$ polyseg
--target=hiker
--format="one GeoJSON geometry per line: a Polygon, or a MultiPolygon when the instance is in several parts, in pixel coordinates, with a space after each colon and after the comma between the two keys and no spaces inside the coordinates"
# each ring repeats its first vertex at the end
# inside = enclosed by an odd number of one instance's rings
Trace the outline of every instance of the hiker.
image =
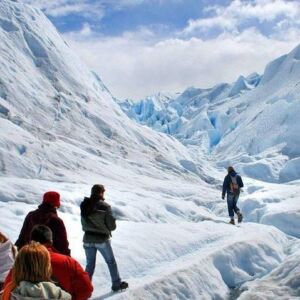
{"type": "Polygon", "coordinates": [[[87,263],[86,269],[91,279],[93,275],[95,268],[97,250],[101,253],[108,266],[112,282],[112,290],[117,291],[125,289],[128,287],[128,283],[121,280],[111,245],[110,240],[112,231],[116,229],[116,221],[112,214],[112,211],[110,205],[106,203],[104,197],[105,189],[103,185],[97,184],[92,187],[90,198],[85,197],[80,206],[81,210],[81,221],[84,234],[83,240],[87,263]]]}
{"type": "Polygon", "coordinates": [[[244,186],[241,176],[237,174],[232,166],[227,167],[228,174],[224,178],[222,194],[222,199],[225,199],[225,195],[227,192],[227,201],[228,211],[230,219],[229,223],[235,225],[234,214],[235,213],[237,214],[238,218],[238,223],[242,222],[243,216],[240,210],[237,206],[237,202],[239,198],[240,193],[240,189],[244,186]]]}
{"type": "Polygon", "coordinates": [[[53,247],[59,252],[66,255],[70,256],[70,252],[66,229],[63,221],[59,218],[57,214],[57,210],[60,206],[60,194],[54,191],[48,191],[43,196],[43,201],[41,205],[34,211],[29,212],[24,221],[23,226],[18,239],[15,244],[19,249],[30,242],[30,235],[32,230],[35,225],[39,225],[41,224],[46,225],[52,230],[53,236],[53,247]]]}
{"type": "MultiPolygon", "coordinates": [[[[61,254],[56,251],[52,246],[53,242],[53,237],[52,232],[50,228],[44,225],[35,225],[31,233],[31,241],[38,242],[46,247],[49,252],[52,269],[52,278],[53,282],[57,282],[61,288],[62,288],[72,296],[72,300],[86,300],[91,296],[93,289],[89,276],[83,269],[79,263],[74,259],[66,255],[61,254]]],[[[5,287],[11,279],[11,271],[5,281],[5,287]]]]}
{"type": "Polygon", "coordinates": [[[5,279],[8,274],[14,263],[15,258],[16,254],[16,250],[14,246],[10,240],[2,233],[0,231],[0,291],[1,293],[4,283],[5,279]]]}
{"type": "Polygon", "coordinates": [[[59,253],[52,247],[53,243],[53,237],[52,232],[50,228],[44,225],[36,225],[33,229],[31,233],[31,240],[38,242],[44,245],[48,250],[50,254],[51,262],[53,273],[52,279],[56,282],[66,291],[71,294],[73,300],[84,300],[88,299],[92,295],[93,287],[88,274],[83,269],[79,263],[74,259],[68,256],[59,253]]]}
{"type": "Polygon", "coordinates": [[[9,284],[5,286],[4,291],[2,296],[2,300],[9,300],[50,299],[58,299],[71,300],[71,295],[66,292],[54,284],[51,280],[51,273],[52,273],[50,261],[50,256],[48,250],[41,244],[33,242],[21,248],[16,258],[12,273],[12,280],[9,284]]]}

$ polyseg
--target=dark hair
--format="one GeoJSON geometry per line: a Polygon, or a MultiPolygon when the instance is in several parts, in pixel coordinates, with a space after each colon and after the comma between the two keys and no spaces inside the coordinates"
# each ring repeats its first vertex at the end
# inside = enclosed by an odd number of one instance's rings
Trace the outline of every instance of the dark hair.
{"type": "Polygon", "coordinates": [[[231,173],[235,172],[234,168],[232,166],[228,166],[227,171],[229,172],[227,173],[231,173]]]}
{"type": "Polygon", "coordinates": [[[48,226],[42,225],[37,225],[35,226],[34,226],[31,232],[31,240],[43,244],[52,244],[53,242],[53,235],[51,230],[48,226]]]}
{"type": "Polygon", "coordinates": [[[93,186],[91,190],[91,194],[90,198],[85,198],[83,202],[81,204],[81,214],[82,216],[86,216],[90,214],[94,209],[96,205],[97,202],[101,199],[99,194],[105,192],[105,190],[104,186],[100,184],[97,184],[93,186]]]}
{"type": "Polygon", "coordinates": [[[103,193],[105,192],[105,188],[104,186],[100,184],[97,184],[93,186],[91,190],[91,199],[93,195],[100,197],[98,195],[100,194],[98,193],[103,193]]]}

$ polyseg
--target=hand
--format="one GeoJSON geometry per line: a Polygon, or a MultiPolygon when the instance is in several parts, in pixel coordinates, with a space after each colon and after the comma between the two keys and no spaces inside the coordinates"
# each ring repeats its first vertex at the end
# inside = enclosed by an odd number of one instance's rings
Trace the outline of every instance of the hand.
{"type": "Polygon", "coordinates": [[[225,199],[225,195],[222,195],[222,199],[224,200],[225,199]]]}

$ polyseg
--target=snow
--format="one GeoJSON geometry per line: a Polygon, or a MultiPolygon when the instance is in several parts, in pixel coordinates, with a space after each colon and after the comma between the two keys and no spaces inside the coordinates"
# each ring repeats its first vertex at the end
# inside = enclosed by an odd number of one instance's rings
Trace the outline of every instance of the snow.
{"type": "MultiPolygon", "coordinates": [[[[132,266],[135,262],[138,267],[130,267],[134,269],[138,268],[138,276],[143,275],[142,287],[139,278],[132,280],[133,286],[125,294],[117,295],[112,299],[158,299],[169,299],[173,297],[177,299],[197,299],[197,297],[205,299],[224,299],[229,293],[228,287],[233,287],[266,273],[280,262],[285,255],[283,249],[286,241],[279,231],[272,229],[266,230],[253,224],[252,229],[242,227],[238,228],[228,225],[225,232],[223,223],[204,222],[195,225],[180,223],[180,230],[174,229],[178,234],[166,237],[171,225],[159,225],[159,229],[150,230],[141,226],[135,228],[134,240],[143,245],[139,255],[133,255],[132,266]],[[257,240],[255,230],[261,231],[260,239],[253,246],[253,240],[257,240]],[[268,245],[261,246],[264,240],[268,240],[268,245]],[[193,243],[186,243],[191,235],[193,243]],[[142,267],[147,263],[146,274],[142,267]],[[148,249],[148,255],[144,253],[144,248],[148,249]],[[274,257],[275,251],[279,256],[274,257]],[[245,231],[250,234],[245,236],[245,231]],[[145,232],[149,233],[146,237],[145,232]]],[[[136,272],[130,271],[131,275],[136,272]]],[[[125,238],[130,241],[130,237],[125,238]]]]}
{"type": "Polygon", "coordinates": [[[242,76],[233,84],[222,83],[210,89],[190,88],[179,94],[159,93],[136,103],[129,100],[121,101],[114,98],[97,74],[89,71],[63,39],[42,12],[18,1],[2,0],[0,6],[0,206],[1,210],[0,229],[10,236],[12,241],[16,240],[26,214],[40,204],[44,191],[53,190],[60,192],[62,205],[58,212],[66,225],[73,256],[85,265],[79,210],[79,206],[84,196],[88,196],[92,185],[96,183],[104,184],[107,191],[106,197],[117,219],[118,228],[113,234],[112,243],[122,278],[129,282],[130,289],[123,293],[111,294],[109,275],[103,259],[99,256],[94,280],[94,299],[228,299],[236,290],[243,297],[267,297],[269,292],[280,297],[285,290],[287,299],[299,296],[297,259],[299,261],[298,240],[300,236],[299,175],[299,129],[298,68],[299,48],[269,65],[263,75],[253,74],[246,77],[242,76]],[[243,212],[246,223],[234,226],[228,224],[226,202],[221,199],[221,187],[226,167],[233,164],[243,176],[245,188],[238,203],[243,212]]]}
{"type": "Polygon", "coordinates": [[[286,182],[290,180],[298,180],[296,179],[300,178],[300,158],[297,158],[289,160],[281,170],[279,175],[281,182],[286,182]]]}
{"type": "Polygon", "coordinates": [[[257,280],[250,284],[249,283],[245,288],[249,289],[238,299],[244,300],[261,299],[267,300],[278,299],[286,300],[299,299],[300,295],[300,288],[299,284],[300,278],[300,264],[299,266],[300,252],[298,251],[287,258],[283,263],[283,264],[273,270],[271,273],[260,280],[257,280]]]}

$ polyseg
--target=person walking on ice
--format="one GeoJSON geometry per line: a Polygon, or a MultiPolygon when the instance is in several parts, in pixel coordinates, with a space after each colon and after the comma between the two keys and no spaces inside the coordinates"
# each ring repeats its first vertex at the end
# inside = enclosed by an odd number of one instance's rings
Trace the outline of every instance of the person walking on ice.
{"type": "Polygon", "coordinates": [[[238,219],[238,223],[242,223],[243,216],[240,210],[237,206],[237,202],[239,198],[241,188],[244,186],[241,176],[237,174],[233,167],[229,166],[227,169],[228,173],[225,177],[224,179],[222,193],[222,199],[225,199],[225,195],[227,194],[227,204],[230,221],[229,223],[235,225],[234,214],[235,212],[237,215],[238,219]]]}
{"type": "Polygon", "coordinates": [[[60,197],[60,193],[53,191],[48,191],[43,196],[43,200],[42,204],[38,206],[36,210],[29,212],[25,219],[19,236],[15,244],[19,249],[30,242],[31,231],[35,225],[44,225],[48,226],[51,230],[53,234],[53,247],[59,252],[66,255],[70,256],[69,241],[68,243],[67,232],[63,220],[58,216],[57,211],[61,204],[60,197]]]}
{"type": "Polygon", "coordinates": [[[87,263],[86,267],[86,271],[89,275],[91,279],[94,273],[96,261],[97,250],[101,253],[109,269],[112,282],[112,291],[118,291],[128,288],[128,283],[124,281],[121,281],[117,265],[111,245],[110,240],[112,231],[116,229],[116,221],[112,213],[110,205],[106,203],[104,197],[105,189],[103,185],[97,184],[92,187],[90,199],[86,197],[80,206],[81,210],[81,218],[82,228],[85,233],[84,234],[83,240],[87,263]]]}

